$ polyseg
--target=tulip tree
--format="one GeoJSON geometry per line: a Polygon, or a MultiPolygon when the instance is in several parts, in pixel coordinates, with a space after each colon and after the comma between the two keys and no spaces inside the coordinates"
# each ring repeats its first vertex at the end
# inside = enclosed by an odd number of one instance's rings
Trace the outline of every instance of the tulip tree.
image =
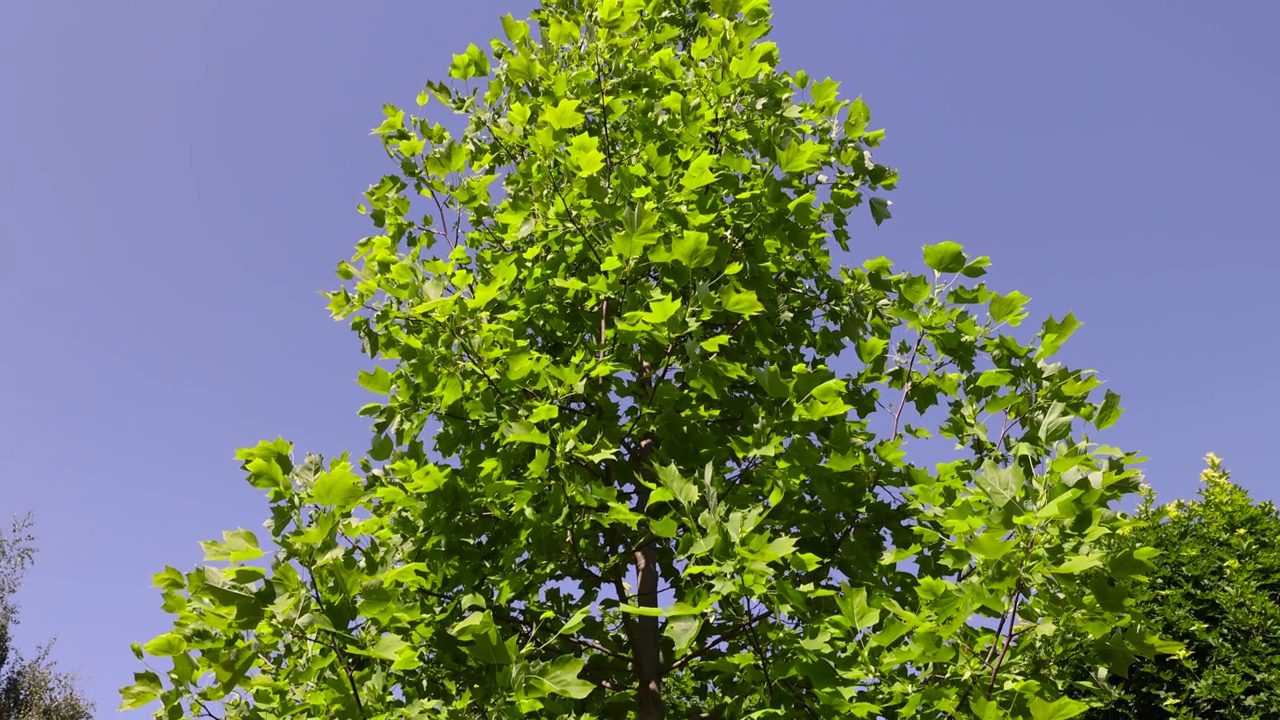
{"type": "Polygon", "coordinates": [[[209,563],[188,574],[169,567],[156,578],[174,629],[134,650],[157,658],[124,693],[126,708],[161,700],[160,716],[401,718],[826,717],[1075,717],[1092,702],[1087,690],[1056,678],[1051,661],[1057,638],[1086,639],[1101,666],[1119,649],[1149,654],[1165,649],[1120,602],[1099,602],[1080,574],[1141,575],[1148,551],[1106,554],[1098,541],[1130,522],[1111,508],[1139,485],[1135,456],[1089,442],[1085,431],[1115,422],[1119,400],[1092,375],[1051,360],[1079,324],[1070,314],[1016,338],[1027,296],[997,293],[978,281],[989,262],[948,241],[924,247],[924,273],[899,270],[885,257],[837,269],[832,254],[851,252],[852,212],[885,222],[897,173],[872,157],[882,139],[861,99],[840,99],[837,82],[781,71],[766,0],[545,0],[528,22],[503,18],[503,37],[455,56],[447,82],[428,83],[417,104],[461,116],[454,128],[390,105],[375,132],[398,169],[368,189],[366,211],[376,229],[338,269],[345,286],[329,295],[331,313],[350,322],[374,363],[358,379],[374,395],[372,445],[360,458],[300,456],[282,439],[239,451],[249,482],[268,494],[270,557],[245,529],[205,544],[209,563]]]}

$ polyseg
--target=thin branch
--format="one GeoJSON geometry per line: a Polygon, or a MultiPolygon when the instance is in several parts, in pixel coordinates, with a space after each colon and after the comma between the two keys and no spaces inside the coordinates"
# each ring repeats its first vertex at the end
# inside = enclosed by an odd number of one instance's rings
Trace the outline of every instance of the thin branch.
{"type": "MultiPolygon", "coordinates": [[[[992,668],[992,672],[987,693],[989,698],[994,688],[999,670],[1013,641],[1015,623],[1022,590],[1022,579],[1019,577],[1014,589],[1013,601],[1009,617],[1007,637],[999,657],[992,668]]],[[[1000,640],[997,636],[997,645],[1000,640]]]]}
{"type": "Polygon", "coordinates": [[[439,220],[443,232],[442,233],[446,241],[449,245],[451,249],[456,249],[456,241],[449,235],[447,222],[445,216],[445,211],[433,187],[428,184],[425,186],[429,192],[440,214],[439,220]]]}
{"type": "Polygon", "coordinates": [[[572,635],[563,635],[563,639],[574,644],[590,648],[608,656],[617,659],[629,662],[630,659],[625,654],[619,653],[608,648],[596,641],[579,637],[572,635]]]}
{"type": "MultiPolygon", "coordinates": [[[[325,643],[334,651],[338,658],[353,695],[353,699],[360,717],[367,718],[353,673],[346,655],[337,643],[330,641],[325,643]]],[[[304,562],[303,566],[308,572],[309,584],[313,597],[323,613],[327,612],[316,582],[315,570],[304,562]]]]}
{"type": "Polygon", "coordinates": [[[716,646],[734,639],[749,631],[761,620],[772,615],[772,613],[765,611],[751,618],[729,631],[712,638],[707,641],[697,649],[675,661],[669,666],[668,671],[674,671],[697,659],[716,646]]]}
{"type": "Polygon", "coordinates": [[[193,695],[192,700],[199,706],[202,713],[206,716],[214,719],[215,720],[222,720],[221,716],[216,715],[211,711],[208,708],[199,697],[193,695]]]}
{"type": "Polygon", "coordinates": [[[921,333],[918,337],[910,357],[906,370],[906,378],[903,389],[902,395],[894,414],[891,440],[897,439],[899,433],[899,424],[901,415],[906,403],[907,397],[914,385],[912,375],[918,352],[924,338],[924,333],[921,333]]]}

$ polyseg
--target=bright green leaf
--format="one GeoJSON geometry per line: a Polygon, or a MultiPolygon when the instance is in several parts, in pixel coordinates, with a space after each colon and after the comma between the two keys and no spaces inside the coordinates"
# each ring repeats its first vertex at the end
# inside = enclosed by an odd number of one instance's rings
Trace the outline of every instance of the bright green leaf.
{"type": "Polygon", "coordinates": [[[703,187],[715,181],[716,177],[713,170],[717,163],[716,155],[709,153],[704,153],[693,159],[679,183],[684,187],[691,190],[703,187]]]}
{"type": "Polygon", "coordinates": [[[1033,720],[1067,720],[1083,714],[1090,707],[1085,703],[1065,697],[1050,702],[1037,697],[1031,700],[1030,709],[1033,720]]]}
{"type": "Polygon", "coordinates": [[[184,652],[187,646],[186,640],[175,633],[167,633],[157,637],[146,644],[143,649],[148,654],[155,656],[172,656],[184,652]]]}
{"type": "Polygon", "coordinates": [[[359,384],[366,389],[376,394],[385,395],[389,394],[391,387],[391,376],[385,369],[378,367],[371,373],[361,370],[359,373],[359,384]]]}
{"type": "Polygon", "coordinates": [[[346,463],[341,463],[330,471],[321,473],[315,482],[313,489],[313,497],[316,503],[335,507],[340,513],[352,508],[358,503],[364,492],[362,480],[351,471],[346,463]]]}
{"type": "Polygon", "coordinates": [[[708,233],[686,230],[681,238],[675,241],[672,246],[672,256],[690,268],[704,267],[711,264],[715,257],[716,248],[708,243],[708,233]]]}
{"type": "Polygon", "coordinates": [[[952,241],[945,241],[935,245],[925,245],[924,250],[924,259],[927,266],[940,273],[958,273],[965,267],[967,259],[963,252],[962,246],[952,241]]]}
{"type": "Polygon", "coordinates": [[[585,120],[585,116],[577,110],[580,100],[562,99],[557,105],[544,108],[541,117],[547,124],[558,130],[570,129],[578,126],[585,120]]]}

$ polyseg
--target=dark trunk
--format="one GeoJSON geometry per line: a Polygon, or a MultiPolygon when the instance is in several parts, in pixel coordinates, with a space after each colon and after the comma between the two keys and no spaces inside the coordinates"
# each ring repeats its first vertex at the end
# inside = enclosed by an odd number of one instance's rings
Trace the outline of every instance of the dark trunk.
{"type": "MultiPolygon", "coordinates": [[[[660,640],[659,617],[640,615],[636,624],[636,633],[633,642],[633,661],[638,683],[638,720],[661,720],[663,716],[663,705],[661,693],[660,640]]],[[[636,576],[636,604],[640,607],[658,607],[658,586],[659,576],[655,552],[651,542],[635,552],[636,576]]]]}

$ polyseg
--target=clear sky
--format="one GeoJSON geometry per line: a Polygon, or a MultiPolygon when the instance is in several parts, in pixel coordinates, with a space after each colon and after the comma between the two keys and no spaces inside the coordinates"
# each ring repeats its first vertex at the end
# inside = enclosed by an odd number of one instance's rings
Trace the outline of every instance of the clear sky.
{"type": "MultiPolygon", "coordinates": [[[[367,447],[366,424],[354,411],[368,398],[354,381],[363,361],[356,336],[328,318],[318,291],[337,287],[333,269],[369,227],[354,209],[364,188],[391,167],[368,131],[379,123],[382,102],[410,105],[425,79],[444,77],[450,54],[500,33],[499,14],[527,12],[527,1],[379,3],[5,1],[0,8],[0,291],[0,517],[35,510],[41,551],[22,596],[24,646],[56,633],[63,665],[81,668],[102,715],[111,715],[135,665],[128,645],[164,632],[167,620],[149,578],[167,563],[188,570],[202,557],[197,542],[238,526],[258,530],[267,513],[260,492],[245,484],[231,456],[235,448],[280,435],[321,453],[367,447]]],[[[777,0],[776,34],[785,66],[844,81],[843,92],[863,95],[889,136],[878,157],[903,171],[891,223],[858,239],[859,254],[915,260],[921,245],[951,239],[993,259],[991,283],[1030,294],[1034,319],[1073,310],[1086,324],[1063,351],[1070,364],[1096,369],[1123,397],[1127,413],[1106,440],[1149,455],[1148,478],[1164,500],[1194,495],[1202,454],[1212,449],[1259,498],[1280,498],[1270,455],[1278,429],[1280,336],[1275,287],[1280,48],[1271,36],[1280,22],[1280,4],[1266,1],[888,2],[777,0]]]]}

